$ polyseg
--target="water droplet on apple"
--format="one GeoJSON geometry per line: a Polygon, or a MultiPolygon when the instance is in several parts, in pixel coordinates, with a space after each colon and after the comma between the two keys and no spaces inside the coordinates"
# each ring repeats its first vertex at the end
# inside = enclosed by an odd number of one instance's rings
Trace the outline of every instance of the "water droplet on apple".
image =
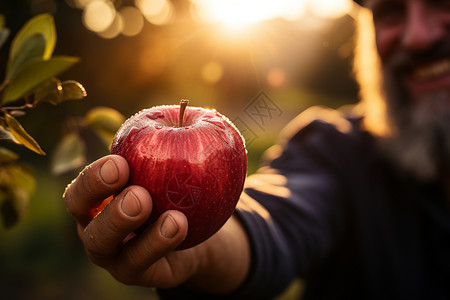
{"type": "Polygon", "coordinates": [[[207,117],[202,119],[202,121],[204,121],[214,125],[217,126],[223,130],[225,129],[225,126],[221,118],[216,118],[207,117]]]}
{"type": "Polygon", "coordinates": [[[146,114],[146,117],[152,120],[155,120],[160,118],[164,118],[164,116],[163,112],[159,111],[151,111],[146,114]]]}
{"type": "Polygon", "coordinates": [[[132,142],[133,142],[137,134],[141,129],[136,127],[133,127],[130,131],[128,135],[129,141],[132,142]]]}
{"type": "Polygon", "coordinates": [[[158,130],[163,128],[163,126],[159,124],[156,124],[155,127],[155,129],[159,129],[158,130]]]}

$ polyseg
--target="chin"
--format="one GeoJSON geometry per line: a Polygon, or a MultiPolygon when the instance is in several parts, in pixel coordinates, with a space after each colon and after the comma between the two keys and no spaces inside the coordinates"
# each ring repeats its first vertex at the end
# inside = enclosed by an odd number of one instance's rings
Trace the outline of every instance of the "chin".
{"type": "Polygon", "coordinates": [[[431,181],[439,179],[450,165],[450,88],[422,93],[415,93],[411,92],[388,72],[384,73],[388,120],[395,129],[393,136],[382,139],[383,149],[403,171],[411,174],[421,181],[431,181]]]}

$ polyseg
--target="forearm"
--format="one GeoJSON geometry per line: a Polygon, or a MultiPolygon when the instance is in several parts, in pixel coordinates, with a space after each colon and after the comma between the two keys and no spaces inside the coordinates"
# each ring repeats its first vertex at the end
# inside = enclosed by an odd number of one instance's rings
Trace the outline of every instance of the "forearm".
{"type": "Polygon", "coordinates": [[[250,247],[248,238],[239,220],[233,215],[222,228],[212,237],[203,244],[199,250],[202,254],[200,263],[196,275],[187,282],[186,286],[194,290],[212,294],[227,294],[232,292],[238,288],[245,280],[250,267],[250,247]]]}

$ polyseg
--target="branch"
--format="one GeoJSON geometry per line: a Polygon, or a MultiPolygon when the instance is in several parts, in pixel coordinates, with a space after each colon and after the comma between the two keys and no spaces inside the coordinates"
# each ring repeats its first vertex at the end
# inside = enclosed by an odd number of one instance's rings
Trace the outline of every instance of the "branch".
{"type": "Polygon", "coordinates": [[[20,106],[16,106],[0,107],[0,110],[5,112],[13,110],[21,110],[34,108],[36,105],[31,103],[27,103],[25,104],[20,106]]]}
{"type": "Polygon", "coordinates": [[[4,89],[9,83],[9,79],[5,79],[0,85],[0,92],[4,90],[4,89]]]}

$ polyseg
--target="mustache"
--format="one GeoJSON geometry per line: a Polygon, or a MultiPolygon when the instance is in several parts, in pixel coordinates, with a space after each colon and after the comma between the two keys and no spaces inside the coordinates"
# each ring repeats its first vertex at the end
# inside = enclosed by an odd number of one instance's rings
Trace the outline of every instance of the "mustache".
{"type": "Polygon", "coordinates": [[[385,67],[392,72],[396,73],[409,72],[414,68],[418,66],[426,64],[442,59],[450,57],[450,40],[443,40],[422,51],[416,51],[406,50],[395,54],[386,62],[385,67]]]}

